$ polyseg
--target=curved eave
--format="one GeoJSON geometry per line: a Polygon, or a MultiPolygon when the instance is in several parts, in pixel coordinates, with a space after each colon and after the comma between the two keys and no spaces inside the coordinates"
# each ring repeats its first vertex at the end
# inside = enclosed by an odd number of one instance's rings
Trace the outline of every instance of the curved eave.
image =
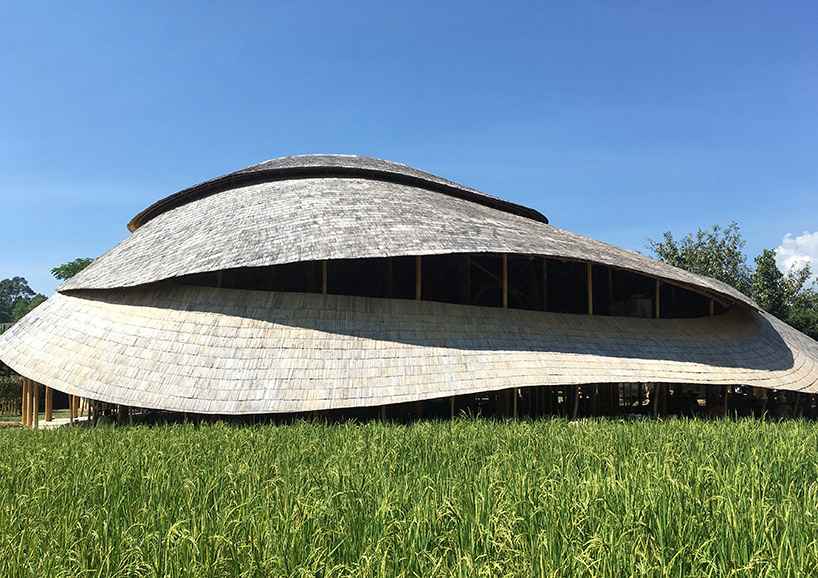
{"type": "Polygon", "coordinates": [[[722,385],[739,384],[818,393],[818,343],[768,315],[737,308],[724,315],[688,320],[657,320],[583,316],[421,302],[311,294],[275,293],[194,287],[156,286],[151,288],[57,294],[0,337],[0,358],[19,373],[58,390],[111,403],[184,412],[231,414],[287,413],[351,407],[366,407],[529,386],[621,382],[655,382],[722,385]]]}
{"type": "Polygon", "coordinates": [[[287,157],[264,162],[199,184],[169,196],[155,203],[134,217],[128,224],[128,229],[132,232],[162,213],[214,194],[238,187],[273,181],[325,177],[355,177],[419,187],[479,204],[548,224],[548,219],[537,210],[507,201],[457,184],[408,166],[372,158],[338,155],[306,155],[302,157],[287,157]]]}
{"type": "Polygon", "coordinates": [[[352,177],[313,178],[267,182],[234,188],[176,208],[157,216],[63,285],[57,290],[96,289],[137,286],[186,275],[243,267],[263,267],[303,261],[469,253],[505,253],[589,262],[631,271],[690,288],[720,300],[757,308],[750,299],[723,283],[684,271],[635,253],[520,216],[416,186],[352,177]]]}

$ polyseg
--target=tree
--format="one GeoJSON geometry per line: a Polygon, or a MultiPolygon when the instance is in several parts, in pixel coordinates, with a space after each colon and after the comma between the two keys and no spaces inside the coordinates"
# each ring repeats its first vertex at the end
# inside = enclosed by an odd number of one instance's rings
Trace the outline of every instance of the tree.
{"type": "Polygon", "coordinates": [[[699,229],[695,236],[691,233],[677,242],[669,231],[663,234],[663,241],[659,242],[647,238],[648,248],[654,252],[659,260],[683,269],[722,281],[746,293],[750,291],[751,272],[746,263],[746,257],[743,253],[744,242],[737,224],[733,222],[725,230],[715,224],[710,231],[699,229]]]}
{"type": "Polygon", "coordinates": [[[22,303],[27,306],[36,296],[35,292],[30,288],[25,278],[17,276],[13,278],[0,281],[0,323],[16,321],[14,317],[14,313],[18,306],[22,303]]]}
{"type": "Polygon", "coordinates": [[[16,322],[47,299],[43,294],[36,294],[28,303],[23,300],[20,300],[12,312],[12,321],[16,322]]]}
{"type": "Polygon", "coordinates": [[[684,269],[721,280],[750,295],[760,307],[806,334],[818,340],[818,292],[807,285],[811,274],[809,265],[799,268],[794,267],[785,274],[777,268],[775,250],[765,250],[754,260],[756,267],[752,271],[748,266],[742,250],[745,243],[741,236],[738,225],[734,221],[727,229],[721,229],[717,224],[709,231],[699,230],[696,235],[690,234],[678,242],[670,232],[665,232],[662,243],[648,239],[648,248],[655,252],[659,260],[684,269]]]}
{"type": "Polygon", "coordinates": [[[94,259],[90,258],[78,258],[51,269],[51,272],[54,277],[59,280],[66,280],[72,277],[78,273],[93,262],[94,259]]]}

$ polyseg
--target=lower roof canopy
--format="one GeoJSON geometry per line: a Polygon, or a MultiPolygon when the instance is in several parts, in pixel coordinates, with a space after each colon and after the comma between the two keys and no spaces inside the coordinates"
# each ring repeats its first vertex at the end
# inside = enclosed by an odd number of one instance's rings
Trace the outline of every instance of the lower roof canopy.
{"type": "Polygon", "coordinates": [[[0,358],[17,372],[60,391],[111,403],[181,412],[223,414],[270,414],[374,406],[530,386],[622,382],[651,382],[726,385],[738,384],[818,393],[818,344],[768,314],[737,307],[723,315],[694,319],[645,319],[576,315],[413,301],[302,293],[265,292],[167,284],[128,289],[76,291],[56,294],[0,337],[0,358]]]}

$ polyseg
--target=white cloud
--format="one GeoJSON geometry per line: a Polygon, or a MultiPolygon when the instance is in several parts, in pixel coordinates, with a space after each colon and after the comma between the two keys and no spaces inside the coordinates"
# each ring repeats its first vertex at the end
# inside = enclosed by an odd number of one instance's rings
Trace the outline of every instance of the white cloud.
{"type": "Polygon", "coordinates": [[[818,268],[818,232],[810,233],[806,232],[794,238],[789,232],[784,238],[776,250],[776,259],[778,267],[785,273],[793,266],[803,267],[805,264],[810,263],[813,275],[812,280],[816,280],[816,275],[818,268]]]}

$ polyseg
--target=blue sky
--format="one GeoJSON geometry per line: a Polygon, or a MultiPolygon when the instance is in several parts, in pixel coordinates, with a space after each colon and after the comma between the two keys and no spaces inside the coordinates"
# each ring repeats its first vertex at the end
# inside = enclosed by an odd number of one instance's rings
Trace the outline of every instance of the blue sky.
{"type": "Polygon", "coordinates": [[[818,8],[815,2],[317,2],[42,2],[35,0],[0,4],[0,278],[24,275],[36,291],[51,294],[57,284],[48,270],[79,256],[97,257],[127,235],[126,222],[151,203],[188,186],[272,157],[311,153],[363,154],[409,164],[482,191],[539,209],[557,226],[644,253],[646,238],[739,222],[750,256],[780,245],[793,260],[818,257],[818,8]]]}

